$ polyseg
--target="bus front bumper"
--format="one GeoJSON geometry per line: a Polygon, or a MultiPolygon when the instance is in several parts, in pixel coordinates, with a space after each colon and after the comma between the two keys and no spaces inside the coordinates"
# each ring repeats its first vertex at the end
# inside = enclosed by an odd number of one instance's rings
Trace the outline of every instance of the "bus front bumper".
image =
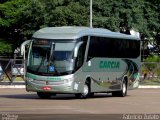
{"type": "Polygon", "coordinates": [[[60,93],[79,93],[80,91],[79,92],[80,85],[75,82],[72,81],[74,80],[64,80],[59,82],[47,81],[43,80],[45,81],[40,80],[42,81],[38,80],[31,80],[33,81],[27,80],[26,83],[26,89],[27,91],[38,92],[45,92],[60,93]]]}

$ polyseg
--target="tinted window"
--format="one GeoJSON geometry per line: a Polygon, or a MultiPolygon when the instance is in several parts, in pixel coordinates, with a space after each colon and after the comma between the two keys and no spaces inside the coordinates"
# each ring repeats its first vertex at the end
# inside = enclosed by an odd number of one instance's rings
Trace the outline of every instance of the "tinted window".
{"type": "Polygon", "coordinates": [[[118,58],[135,58],[139,56],[140,52],[140,41],[138,40],[131,40],[110,38],[100,37],[91,37],[89,48],[88,57],[89,59],[93,57],[101,57],[118,58]]]}

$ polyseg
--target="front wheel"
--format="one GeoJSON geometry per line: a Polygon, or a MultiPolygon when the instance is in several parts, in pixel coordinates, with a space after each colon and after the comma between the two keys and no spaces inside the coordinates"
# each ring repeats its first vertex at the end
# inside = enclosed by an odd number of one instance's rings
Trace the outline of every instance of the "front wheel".
{"type": "Polygon", "coordinates": [[[127,82],[124,80],[122,84],[122,89],[119,91],[114,91],[112,92],[112,96],[121,97],[125,97],[127,94],[127,82]]]}
{"type": "Polygon", "coordinates": [[[83,89],[83,93],[77,93],[74,95],[78,98],[88,98],[90,95],[90,90],[88,82],[87,84],[86,82],[83,89]]]}

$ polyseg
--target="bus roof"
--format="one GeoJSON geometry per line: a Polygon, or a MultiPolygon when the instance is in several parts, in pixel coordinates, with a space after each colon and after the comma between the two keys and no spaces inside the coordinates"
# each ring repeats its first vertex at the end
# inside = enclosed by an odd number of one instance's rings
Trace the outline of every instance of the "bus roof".
{"type": "Polygon", "coordinates": [[[76,26],[65,26],[61,27],[49,27],[43,28],[39,30],[33,34],[33,38],[54,39],[74,39],[79,38],[83,36],[99,36],[103,37],[118,38],[129,39],[133,39],[140,40],[140,38],[136,36],[132,35],[128,35],[117,32],[113,32],[107,29],[99,28],[80,27],[76,26]]]}

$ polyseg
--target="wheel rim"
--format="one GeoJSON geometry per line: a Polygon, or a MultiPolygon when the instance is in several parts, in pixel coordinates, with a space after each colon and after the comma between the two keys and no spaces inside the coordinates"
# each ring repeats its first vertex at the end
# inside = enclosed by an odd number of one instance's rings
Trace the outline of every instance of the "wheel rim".
{"type": "Polygon", "coordinates": [[[89,90],[88,86],[86,85],[84,85],[83,95],[86,96],[88,94],[89,90]]]}
{"type": "Polygon", "coordinates": [[[123,89],[122,90],[124,95],[126,92],[126,85],[127,84],[123,83],[123,89]]]}

